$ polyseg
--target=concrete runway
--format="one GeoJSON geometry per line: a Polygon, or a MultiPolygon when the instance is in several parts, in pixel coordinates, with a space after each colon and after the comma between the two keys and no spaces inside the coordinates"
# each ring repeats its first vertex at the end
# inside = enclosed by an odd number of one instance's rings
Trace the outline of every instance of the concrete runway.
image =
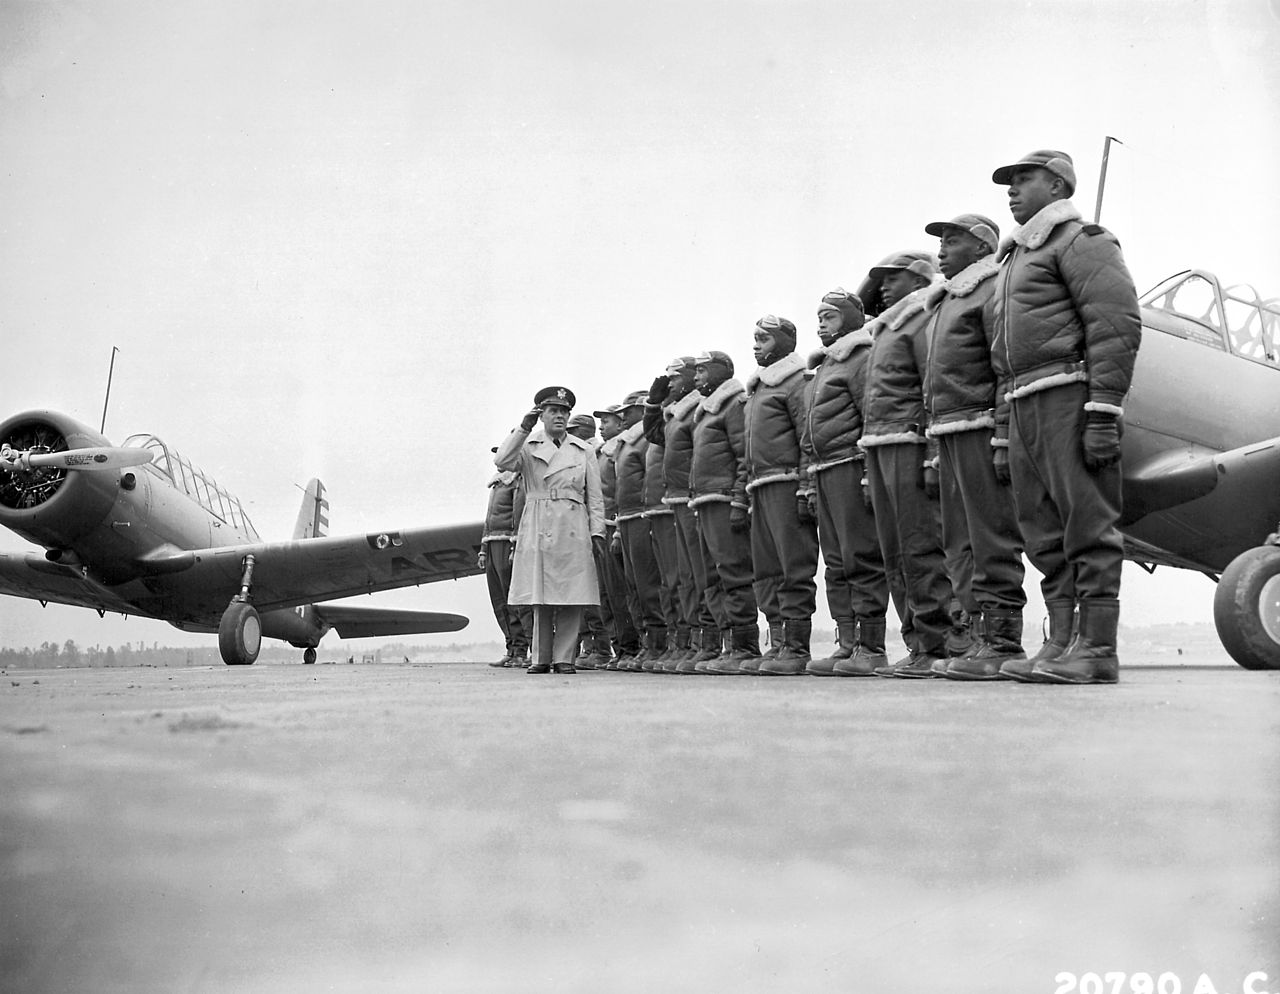
{"type": "Polygon", "coordinates": [[[235,668],[9,671],[0,678],[0,988],[17,992],[767,992],[1090,994],[1092,979],[1071,987],[1059,974],[1125,972],[1124,992],[1139,974],[1177,976],[1180,990],[1243,994],[1248,973],[1252,991],[1280,992],[1280,673],[1250,673],[1233,667],[1125,668],[1118,687],[1050,687],[934,681],[690,678],[600,672],[538,677],[471,664],[305,667],[297,664],[235,668]]]}

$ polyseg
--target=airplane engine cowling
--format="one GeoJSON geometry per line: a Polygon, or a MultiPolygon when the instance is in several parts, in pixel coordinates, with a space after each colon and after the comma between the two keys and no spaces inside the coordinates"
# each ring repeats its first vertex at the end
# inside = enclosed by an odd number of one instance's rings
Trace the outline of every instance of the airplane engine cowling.
{"type": "MultiPolygon", "coordinates": [[[[51,468],[29,470],[0,471],[0,523],[33,543],[54,548],[65,548],[98,525],[113,507],[120,484],[116,474],[90,474],[51,468]]],[[[35,411],[17,415],[0,424],[0,441],[19,451],[59,452],[71,449],[110,444],[104,436],[71,418],[53,412],[35,411]]]]}

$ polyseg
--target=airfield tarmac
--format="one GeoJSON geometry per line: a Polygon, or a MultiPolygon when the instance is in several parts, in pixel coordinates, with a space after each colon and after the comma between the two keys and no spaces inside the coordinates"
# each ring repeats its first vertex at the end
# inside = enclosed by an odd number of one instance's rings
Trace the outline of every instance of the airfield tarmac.
{"type": "Polygon", "coordinates": [[[1250,673],[1231,666],[1125,667],[1118,687],[1042,687],[938,681],[688,678],[598,672],[546,677],[457,663],[422,665],[257,665],[251,668],[10,670],[0,680],[0,988],[32,992],[864,992],[868,993],[1142,991],[1141,975],[1191,991],[1243,994],[1247,974],[1253,991],[1280,992],[1280,673],[1250,673]],[[1114,971],[1128,975],[1119,989],[1085,978],[1114,971]]]}

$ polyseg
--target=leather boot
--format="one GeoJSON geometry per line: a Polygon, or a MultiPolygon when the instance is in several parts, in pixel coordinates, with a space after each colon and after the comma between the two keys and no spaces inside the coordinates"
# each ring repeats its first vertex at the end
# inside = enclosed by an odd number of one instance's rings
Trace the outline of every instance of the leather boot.
{"type": "Polygon", "coordinates": [[[1076,609],[1074,600],[1056,599],[1045,602],[1048,613],[1048,632],[1045,642],[1035,656],[1021,659],[1013,658],[1002,663],[999,671],[1003,676],[1022,682],[1042,682],[1044,678],[1033,674],[1033,670],[1038,663],[1055,660],[1066,651],[1073,639],[1075,633],[1076,609]]]}
{"type": "Polygon", "coordinates": [[[708,653],[715,651],[714,655],[698,663],[695,667],[695,673],[702,675],[718,675],[717,667],[729,653],[730,637],[730,629],[707,629],[704,635],[704,652],[708,653]]]}
{"type": "Polygon", "coordinates": [[[981,639],[975,650],[965,656],[952,660],[943,675],[950,679],[969,681],[982,681],[1008,679],[1000,670],[1005,663],[1024,660],[1026,656],[1021,644],[1023,623],[1020,610],[992,609],[982,612],[981,639]]]}
{"type": "Polygon", "coordinates": [[[882,617],[877,619],[857,619],[855,623],[855,639],[853,653],[848,659],[836,662],[832,675],[844,677],[866,677],[876,675],[876,669],[889,666],[885,651],[886,620],[882,617]]]}
{"type": "Polygon", "coordinates": [[[506,666],[510,668],[524,668],[527,664],[528,649],[524,646],[516,646],[512,648],[510,659],[506,666]]]}
{"type": "Polygon", "coordinates": [[[783,622],[777,621],[768,623],[768,648],[759,657],[744,660],[739,672],[749,675],[757,675],[760,666],[766,660],[775,658],[783,650],[785,635],[783,622]]]}
{"type": "Polygon", "coordinates": [[[1112,684],[1118,681],[1117,631],[1120,605],[1117,598],[1089,598],[1080,600],[1079,633],[1066,652],[1054,659],[1043,660],[1035,664],[1032,675],[1048,682],[1078,684],[1112,684]]]}
{"type": "Polygon", "coordinates": [[[662,664],[662,659],[668,648],[668,633],[666,628],[654,628],[648,632],[648,656],[643,660],[640,668],[643,672],[651,673],[660,668],[662,664]]]}
{"type": "Polygon", "coordinates": [[[951,612],[951,626],[945,638],[945,655],[950,658],[961,657],[975,648],[977,626],[980,613],[970,613],[957,604],[951,612]]]}
{"type": "Polygon", "coordinates": [[[691,642],[691,648],[695,650],[691,658],[680,665],[677,672],[690,673],[695,672],[695,668],[719,657],[719,630],[714,628],[695,629],[691,642]]]}
{"type": "Polygon", "coordinates": [[[806,666],[806,674],[818,676],[834,676],[834,668],[838,662],[851,658],[856,644],[856,622],[851,618],[847,619],[836,619],[837,648],[830,656],[818,659],[811,659],[806,666]]]}
{"type": "Polygon", "coordinates": [[[680,662],[687,658],[690,653],[691,638],[692,634],[690,630],[677,628],[661,668],[659,672],[668,673],[676,673],[680,662]]]}
{"type": "Polygon", "coordinates": [[[762,660],[758,672],[762,675],[803,675],[811,658],[810,647],[812,624],[810,619],[801,620],[793,619],[784,622],[784,644],[779,653],[771,660],[762,660]]]}
{"type": "Polygon", "coordinates": [[[741,664],[747,656],[735,652],[734,628],[722,630],[722,650],[717,659],[708,663],[704,671],[711,675],[738,675],[741,664]]]}
{"type": "Polygon", "coordinates": [[[497,660],[488,663],[488,666],[498,668],[509,668],[512,664],[512,650],[508,646],[505,651],[504,656],[497,660]]]}
{"type": "Polygon", "coordinates": [[[747,673],[758,663],[760,656],[758,625],[735,626],[731,631],[728,653],[722,655],[720,659],[709,665],[710,672],[719,675],[735,675],[743,673],[744,665],[748,667],[747,673]]]}

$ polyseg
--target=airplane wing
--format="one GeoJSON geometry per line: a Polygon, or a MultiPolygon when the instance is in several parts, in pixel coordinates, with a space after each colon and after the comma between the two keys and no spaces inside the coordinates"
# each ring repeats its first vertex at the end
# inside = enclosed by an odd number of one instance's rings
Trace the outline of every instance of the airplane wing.
{"type": "MultiPolygon", "coordinates": [[[[245,556],[253,554],[252,602],[260,610],[271,610],[480,574],[476,561],[483,531],[482,523],[470,524],[231,546],[178,553],[171,561],[153,560],[154,575],[146,586],[188,614],[220,616],[231,596],[238,592],[245,556]]],[[[346,610],[348,624],[357,623],[352,611],[331,606],[321,612],[333,619],[346,610]]]]}
{"type": "Polygon", "coordinates": [[[316,614],[335,629],[342,638],[384,637],[412,634],[459,631],[469,623],[465,616],[447,613],[411,611],[392,609],[351,607],[333,604],[316,606],[316,614]]]}
{"type": "Polygon", "coordinates": [[[59,604],[88,608],[104,612],[148,615],[111,589],[88,578],[75,568],[50,562],[41,555],[0,553],[0,594],[59,604]]]}

